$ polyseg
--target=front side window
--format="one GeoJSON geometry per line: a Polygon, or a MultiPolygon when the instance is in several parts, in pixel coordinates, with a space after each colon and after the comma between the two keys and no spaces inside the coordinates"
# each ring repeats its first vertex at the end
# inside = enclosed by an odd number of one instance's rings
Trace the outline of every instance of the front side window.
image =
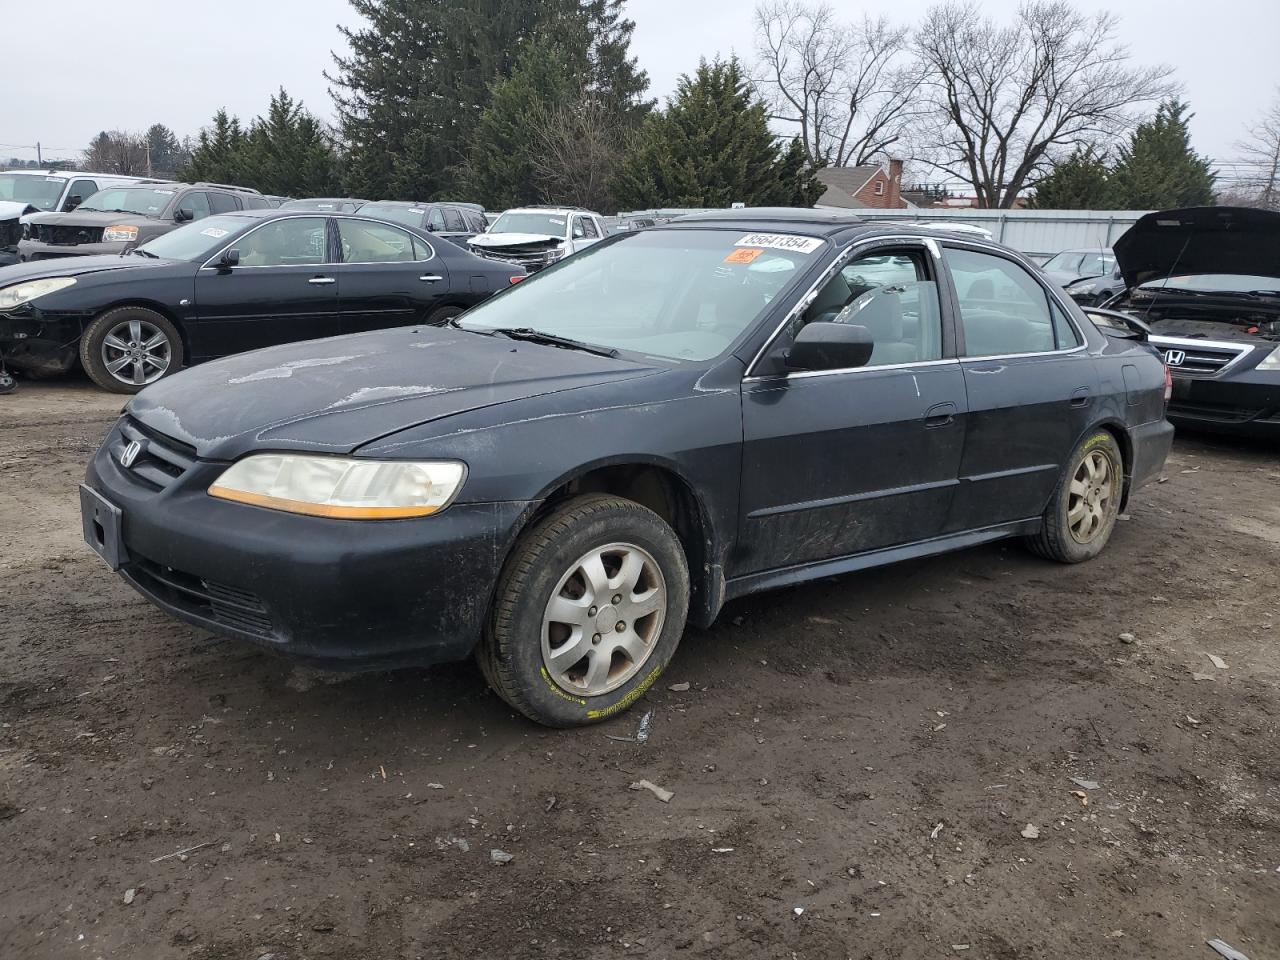
{"type": "Polygon", "coordinates": [[[193,191],[180,198],[178,208],[184,212],[184,219],[191,221],[200,220],[209,216],[212,212],[208,195],[202,191],[193,191]]]}
{"type": "Polygon", "coordinates": [[[322,217],[305,217],[271,221],[241,237],[234,245],[239,253],[239,263],[243,266],[278,266],[318,264],[326,261],[326,219],[322,217]]]}
{"type": "Polygon", "coordinates": [[[599,234],[592,219],[588,217],[574,217],[573,236],[578,239],[585,238],[598,238],[599,234]]]}
{"type": "MultiPolygon", "coordinates": [[[[812,322],[845,323],[865,327],[874,347],[866,366],[879,366],[937,360],[942,358],[942,327],[937,284],[932,280],[922,250],[876,251],[847,264],[824,285],[808,308],[788,325],[776,342],[784,349],[804,325],[812,322]]],[[[784,372],[780,351],[775,349],[770,372],[784,372]]]]}
{"type": "Polygon", "coordinates": [[[339,220],[338,224],[343,253],[343,260],[347,263],[371,263],[410,262],[416,258],[413,238],[406,232],[390,226],[367,221],[339,220]]]}
{"type": "Polygon", "coordinates": [[[480,332],[521,327],[604,347],[675,361],[703,361],[723,354],[746,331],[754,327],[771,305],[791,291],[815,260],[830,250],[828,241],[795,235],[745,234],[741,231],[705,228],[637,232],[591,246],[470,310],[459,326],[480,332]]]}
{"type": "Polygon", "coordinates": [[[966,356],[976,357],[1045,352],[1057,350],[1054,327],[1050,314],[1047,293],[1030,273],[1017,263],[995,255],[948,247],[945,254],[957,292],[966,356]]]}
{"type": "Polygon", "coordinates": [[[95,181],[82,179],[73,182],[68,192],[67,199],[63,207],[63,211],[70,211],[87,198],[98,191],[98,187],[95,181]]]}

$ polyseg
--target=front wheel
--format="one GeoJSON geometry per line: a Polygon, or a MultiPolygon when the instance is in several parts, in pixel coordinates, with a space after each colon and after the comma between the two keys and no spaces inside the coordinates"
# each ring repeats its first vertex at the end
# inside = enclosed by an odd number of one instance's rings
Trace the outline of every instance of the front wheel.
{"type": "Polygon", "coordinates": [[[1091,559],[1100,553],[1112,534],[1119,512],[1124,480],[1122,455],[1114,437],[1109,431],[1099,430],[1091,435],[1074,451],[1068,467],[1046,509],[1041,531],[1026,540],[1032,550],[1043,557],[1065,563],[1076,563],[1091,559]]]}
{"type": "Polygon", "coordinates": [[[80,343],[80,357],[82,365],[92,380],[103,389],[118,393],[136,393],[144,387],[181,368],[183,357],[182,341],[177,329],[165,316],[147,308],[126,306],[107,311],[93,320],[83,333],[80,343]]]}
{"type": "Polygon", "coordinates": [[[522,535],[500,578],[488,626],[476,655],[491,686],[507,703],[531,719],[552,727],[570,727],[602,721],[629,708],[658,678],[676,650],[684,629],[689,599],[689,575],[683,548],[671,527],[651,510],[629,500],[592,494],[571,501],[522,535]]]}

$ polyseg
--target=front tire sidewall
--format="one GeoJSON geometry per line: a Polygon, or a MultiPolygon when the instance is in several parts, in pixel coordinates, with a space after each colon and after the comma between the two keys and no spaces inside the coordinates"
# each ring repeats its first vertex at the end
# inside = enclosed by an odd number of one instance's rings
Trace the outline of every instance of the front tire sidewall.
{"type": "Polygon", "coordinates": [[[671,528],[655,514],[635,503],[603,498],[588,498],[575,502],[579,509],[560,511],[525,536],[502,577],[482,655],[496,658],[484,667],[490,682],[508,703],[535,721],[557,728],[599,723],[625,711],[637,701],[662,674],[678,646],[686,623],[689,593],[689,575],[683,549],[671,528]],[[541,642],[542,623],[548,601],[564,573],[589,550],[614,542],[629,542],[647,551],[660,567],[666,582],[667,602],[662,630],[653,651],[637,673],[618,689],[598,696],[584,697],[565,690],[556,683],[543,662],[541,642]],[[568,524],[556,524],[569,513],[568,524]]]}
{"type": "Polygon", "coordinates": [[[82,335],[79,349],[81,365],[92,380],[101,388],[114,393],[135,394],[150,384],[137,385],[121,381],[108,371],[102,357],[103,342],[110,330],[122,322],[134,319],[148,323],[165,334],[169,341],[170,361],[166,372],[153,383],[165,378],[181,370],[184,358],[183,342],[176,326],[160,313],[143,307],[121,307],[104,312],[91,322],[82,335]]]}

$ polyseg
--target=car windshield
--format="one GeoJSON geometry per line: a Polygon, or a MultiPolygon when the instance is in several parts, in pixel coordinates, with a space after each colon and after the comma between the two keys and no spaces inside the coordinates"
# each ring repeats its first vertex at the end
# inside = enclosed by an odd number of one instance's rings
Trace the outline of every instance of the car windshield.
{"type": "Polygon", "coordinates": [[[1085,254],[1078,269],[1079,276],[1084,277],[1104,276],[1111,273],[1115,265],[1114,257],[1104,254],[1085,254]]]}
{"type": "Polygon", "coordinates": [[[488,233],[518,233],[550,236],[559,238],[565,236],[567,217],[561,214],[531,211],[527,212],[504,212],[489,229],[488,233]]]}
{"type": "Polygon", "coordinates": [[[472,309],[457,325],[478,332],[505,329],[523,330],[667,360],[702,361],[721,355],[758,319],[775,299],[791,288],[828,243],[809,237],[709,229],[665,229],[622,234],[616,241],[594,245],[522,282],[505,293],[472,309]]]}
{"type": "Polygon", "coordinates": [[[194,261],[206,259],[225,245],[227,238],[240,231],[250,224],[259,221],[237,216],[211,216],[194,223],[190,223],[141,245],[138,249],[161,258],[194,261]]]}
{"type": "Polygon", "coordinates": [[[148,216],[158,216],[164,211],[176,193],[174,189],[160,188],[131,188],[110,188],[98,191],[86,199],[78,209],[82,211],[99,211],[133,213],[148,216]]]}
{"type": "Polygon", "coordinates": [[[1280,294],[1280,277],[1273,277],[1253,275],[1201,274],[1165,278],[1142,284],[1139,289],[1153,291],[1166,290],[1202,293],[1234,293],[1238,294],[1257,293],[1280,294]]]}
{"type": "Polygon", "coordinates": [[[371,203],[363,206],[359,212],[363,215],[367,215],[405,224],[412,226],[421,226],[426,208],[414,206],[405,206],[390,204],[371,203]]]}
{"type": "Polygon", "coordinates": [[[1083,256],[1080,252],[1062,252],[1052,258],[1044,264],[1044,269],[1072,273],[1077,273],[1083,256]]]}
{"type": "Polygon", "coordinates": [[[9,201],[29,204],[41,210],[52,210],[57,203],[67,182],[66,178],[54,176],[9,174],[0,173],[0,201],[9,201]]]}

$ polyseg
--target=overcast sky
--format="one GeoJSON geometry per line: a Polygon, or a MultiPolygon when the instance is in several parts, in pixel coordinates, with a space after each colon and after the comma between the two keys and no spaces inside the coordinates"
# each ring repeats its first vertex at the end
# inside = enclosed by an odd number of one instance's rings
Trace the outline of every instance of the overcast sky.
{"type": "MultiPolygon", "coordinates": [[[[264,112],[270,92],[281,85],[326,120],[333,115],[323,72],[342,41],[336,25],[358,23],[346,0],[132,0],[127,4],[69,0],[54,6],[5,0],[5,90],[0,96],[0,157],[35,158],[34,144],[40,140],[46,158],[75,156],[100,129],[142,129],[157,121],[169,125],[180,137],[195,133],[221,105],[246,120],[264,112]]],[[[1122,13],[1122,36],[1138,62],[1172,64],[1196,114],[1192,127],[1196,148],[1220,160],[1230,160],[1235,143],[1280,86],[1280,3],[1275,0],[1220,0],[1211,4],[1186,0],[1127,0],[1105,4],[1079,0],[1083,9],[1107,8],[1122,13]]],[[[626,9],[637,25],[632,49],[652,80],[651,94],[663,98],[673,90],[678,76],[695,68],[699,58],[734,52],[749,59],[753,48],[750,0],[629,0],[626,9]]],[[[933,0],[833,0],[837,10],[854,17],[864,10],[908,23],[920,17],[933,0]]],[[[1017,8],[1017,0],[988,0],[982,6],[992,17],[1005,18],[1017,8]]]]}

